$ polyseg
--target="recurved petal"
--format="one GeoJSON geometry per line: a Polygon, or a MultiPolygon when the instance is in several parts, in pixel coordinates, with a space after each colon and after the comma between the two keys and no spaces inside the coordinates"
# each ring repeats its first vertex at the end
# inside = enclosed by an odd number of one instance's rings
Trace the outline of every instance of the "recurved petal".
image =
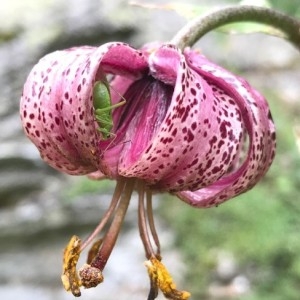
{"type": "MultiPolygon", "coordinates": [[[[68,130],[73,131],[77,121],[80,122],[79,111],[79,105],[71,87],[66,84],[71,82],[76,76],[77,71],[75,65],[79,60],[86,61],[94,49],[85,47],[86,48],[75,48],[63,51],[57,51],[47,55],[40,60],[34,67],[30,73],[24,86],[20,106],[21,118],[25,132],[39,150],[42,157],[48,164],[57,169],[70,174],[79,174],[94,171],[95,167],[89,158],[90,154],[87,157],[83,156],[73,143],[73,137],[79,138],[78,134],[79,130],[75,133],[70,132],[68,137],[68,130]],[[66,115],[67,109],[71,111],[66,115]]],[[[96,140],[94,133],[91,138],[95,146],[96,140]]],[[[88,123],[93,124],[92,119],[88,123]]]]}
{"type": "Polygon", "coordinates": [[[86,174],[101,168],[101,150],[98,145],[100,137],[95,121],[92,97],[92,92],[95,81],[102,80],[106,72],[138,78],[149,69],[147,63],[142,53],[122,43],[109,43],[99,47],[78,47],[52,53],[44,57],[31,71],[24,86],[20,109],[24,130],[29,137],[37,146],[43,159],[54,168],[70,174],[86,174]]]}
{"type": "Polygon", "coordinates": [[[174,90],[171,102],[160,126],[153,138],[141,154],[135,161],[128,159],[129,155],[125,154],[120,165],[122,175],[142,178],[155,188],[173,192],[183,190],[195,190],[213,183],[228,171],[239,149],[239,145],[243,136],[243,129],[241,121],[241,114],[238,106],[231,98],[216,86],[208,84],[197,72],[189,67],[183,54],[173,46],[167,45],[154,52],[150,62],[150,69],[156,78],[170,84],[174,77],[174,90]]]}
{"type": "Polygon", "coordinates": [[[189,58],[189,65],[205,78],[210,81],[215,83],[236,101],[242,113],[242,119],[249,137],[249,145],[246,158],[239,168],[230,173],[225,175],[214,183],[204,188],[194,191],[184,191],[176,193],[178,197],[191,205],[201,207],[207,207],[219,204],[252,188],[265,174],[269,168],[274,158],[276,145],[275,132],[274,126],[267,102],[259,93],[250,87],[250,86],[244,79],[238,78],[220,67],[215,65],[202,56],[194,52],[187,50],[186,54],[189,58]]]}

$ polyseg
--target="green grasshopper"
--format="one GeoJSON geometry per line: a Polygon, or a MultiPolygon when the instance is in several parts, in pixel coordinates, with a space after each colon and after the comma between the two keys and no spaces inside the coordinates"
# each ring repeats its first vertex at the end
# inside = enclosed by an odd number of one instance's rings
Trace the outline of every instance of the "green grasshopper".
{"type": "Polygon", "coordinates": [[[106,140],[116,135],[111,132],[113,127],[112,110],[125,104],[126,100],[121,96],[124,100],[120,102],[112,105],[109,84],[107,81],[96,81],[93,90],[93,103],[95,111],[95,117],[99,127],[98,129],[102,134],[103,139],[106,140]]]}

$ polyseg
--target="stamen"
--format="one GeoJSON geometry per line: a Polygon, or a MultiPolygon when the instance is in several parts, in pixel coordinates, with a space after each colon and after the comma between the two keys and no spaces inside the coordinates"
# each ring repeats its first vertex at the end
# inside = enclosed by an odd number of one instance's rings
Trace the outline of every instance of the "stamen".
{"type": "Polygon", "coordinates": [[[61,277],[62,282],[64,287],[66,291],[71,291],[74,296],[77,297],[81,296],[80,287],[82,284],[80,279],[77,274],[76,267],[80,254],[80,249],[81,241],[78,236],[73,235],[64,251],[63,260],[63,271],[61,277]]]}
{"type": "Polygon", "coordinates": [[[128,208],[135,183],[138,190],[139,199],[138,210],[138,219],[140,235],[145,249],[147,260],[145,264],[147,268],[150,279],[150,290],[148,296],[148,300],[153,300],[157,298],[159,288],[168,299],[179,300],[187,300],[191,295],[187,292],[177,290],[172,278],[165,267],[161,262],[160,249],[160,242],[155,227],[153,215],[152,198],[152,192],[148,190],[143,181],[138,181],[134,178],[128,179],[128,178],[119,179],[111,204],[100,223],[91,235],[90,235],[82,246],[81,241],[78,236],[73,236],[64,251],[62,281],[65,289],[72,292],[74,296],[79,297],[81,294],[80,289],[81,285],[87,288],[95,287],[103,281],[103,277],[102,272],[114,247],[128,208]],[[103,239],[97,240],[92,246],[88,254],[87,262],[79,271],[79,276],[77,275],[76,266],[81,252],[103,228],[114,212],[115,213],[110,226],[103,239]],[[154,250],[152,243],[156,245],[156,253],[154,250]]]}
{"type": "Polygon", "coordinates": [[[190,293],[177,290],[172,278],[165,266],[161,263],[160,244],[153,217],[152,194],[151,190],[147,190],[143,182],[139,180],[138,185],[139,201],[138,214],[140,235],[145,249],[146,256],[148,260],[144,263],[147,267],[150,280],[150,289],[147,300],[153,300],[157,298],[158,294],[158,289],[162,291],[166,298],[174,300],[186,300],[190,297],[190,293]],[[154,251],[151,241],[155,243],[156,248],[156,254],[154,251]],[[146,210],[145,207],[145,193],[146,195],[146,210]],[[151,237],[149,233],[148,226],[149,226],[151,237]]]}
{"type": "Polygon", "coordinates": [[[100,239],[93,243],[93,244],[88,253],[87,260],[87,264],[91,264],[91,263],[96,256],[98,252],[103,241],[104,240],[100,239]]]}
{"type": "Polygon", "coordinates": [[[156,257],[159,257],[160,259],[160,243],[157,232],[155,226],[153,215],[152,196],[152,192],[149,190],[146,191],[147,211],[147,216],[150,229],[152,236],[153,239],[156,245],[157,249],[156,253],[156,257]]]}
{"type": "Polygon", "coordinates": [[[109,207],[102,218],[100,222],[93,232],[90,235],[82,244],[80,250],[81,251],[83,251],[99,233],[103,228],[115,210],[116,207],[119,201],[125,185],[125,180],[118,180],[117,183],[113,196],[112,200],[109,207]]]}
{"type": "Polygon", "coordinates": [[[167,299],[178,300],[186,300],[190,298],[190,293],[185,291],[180,291],[176,289],[176,286],[171,276],[164,265],[155,257],[151,257],[145,264],[147,268],[151,283],[151,287],[153,286],[154,288],[153,290],[152,287],[148,296],[148,300],[154,300],[157,295],[153,291],[157,291],[158,287],[162,291],[164,295],[167,299]]]}
{"type": "Polygon", "coordinates": [[[126,178],[119,181],[125,181],[125,184],[122,195],[117,208],[111,225],[104,238],[100,249],[98,253],[91,263],[91,266],[103,271],[104,268],[115,244],[126,213],[128,208],[131,197],[135,183],[135,178],[129,178],[131,179],[126,178]]]}
{"type": "Polygon", "coordinates": [[[144,183],[140,181],[138,184],[139,201],[138,202],[138,221],[140,236],[143,243],[145,250],[147,260],[148,259],[152,256],[155,255],[150,239],[148,229],[146,216],[145,211],[144,199],[145,191],[145,187],[144,183]]]}
{"type": "Polygon", "coordinates": [[[135,181],[134,179],[121,179],[117,181],[117,185],[110,205],[104,216],[99,224],[90,236],[89,236],[82,245],[78,236],[73,236],[65,249],[63,259],[63,272],[61,277],[63,285],[66,291],[71,291],[74,296],[78,297],[81,295],[80,288],[82,285],[86,288],[94,287],[103,281],[102,271],[114,246],[128,207],[133,189],[135,181]],[[87,262],[79,271],[79,277],[76,268],[80,254],[91,242],[103,228],[114,212],[115,214],[110,227],[103,241],[101,239],[96,241],[92,246],[88,254],[87,262]]]}

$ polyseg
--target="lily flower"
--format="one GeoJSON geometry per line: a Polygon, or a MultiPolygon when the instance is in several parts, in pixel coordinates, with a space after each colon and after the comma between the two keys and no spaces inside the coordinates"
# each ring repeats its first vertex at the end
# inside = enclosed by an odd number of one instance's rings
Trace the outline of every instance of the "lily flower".
{"type": "Polygon", "coordinates": [[[157,298],[159,288],[168,299],[189,299],[189,293],[177,290],[170,275],[162,264],[158,236],[155,230],[152,212],[152,193],[169,192],[194,207],[208,207],[215,206],[252,188],[267,173],[275,154],[275,129],[268,105],[264,98],[243,79],[213,63],[197,51],[187,48],[182,51],[171,44],[147,45],[138,51],[126,44],[114,42],[97,47],[77,47],[48,54],[37,63],[27,78],[22,95],[20,113],[25,132],[39,150],[42,158],[53,168],[71,175],[87,175],[96,179],[106,178],[115,179],[117,183],[110,207],[93,233],[83,243],[74,235],[65,250],[62,280],[66,289],[71,291],[76,296],[80,295],[80,286],[93,287],[103,280],[102,272],[114,246],[134,189],[139,194],[138,224],[147,259],[146,265],[150,279],[150,289],[148,300],[157,298]],[[95,86],[99,81],[108,87],[109,96],[98,101],[112,101],[102,113],[111,121],[110,133],[102,130],[104,125],[97,117],[98,110],[95,106],[95,86]],[[111,224],[103,239],[95,244],[90,251],[87,264],[76,274],[76,265],[81,251],[93,241],[111,218],[111,224]]]}

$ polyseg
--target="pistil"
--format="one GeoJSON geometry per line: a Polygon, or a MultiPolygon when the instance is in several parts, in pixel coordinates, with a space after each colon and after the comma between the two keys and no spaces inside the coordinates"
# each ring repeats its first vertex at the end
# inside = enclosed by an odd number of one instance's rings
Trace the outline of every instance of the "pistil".
{"type": "Polygon", "coordinates": [[[135,179],[120,179],[126,181],[123,192],[120,199],[118,207],[116,209],[115,215],[112,222],[110,227],[105,236],[103,242],[97,255],[92,261],[91,266],[97,268],[102,271],[103,270],[112,251],[114,247],[119,233],[130,202],[131,197],[135,183],[135,179]]]}

